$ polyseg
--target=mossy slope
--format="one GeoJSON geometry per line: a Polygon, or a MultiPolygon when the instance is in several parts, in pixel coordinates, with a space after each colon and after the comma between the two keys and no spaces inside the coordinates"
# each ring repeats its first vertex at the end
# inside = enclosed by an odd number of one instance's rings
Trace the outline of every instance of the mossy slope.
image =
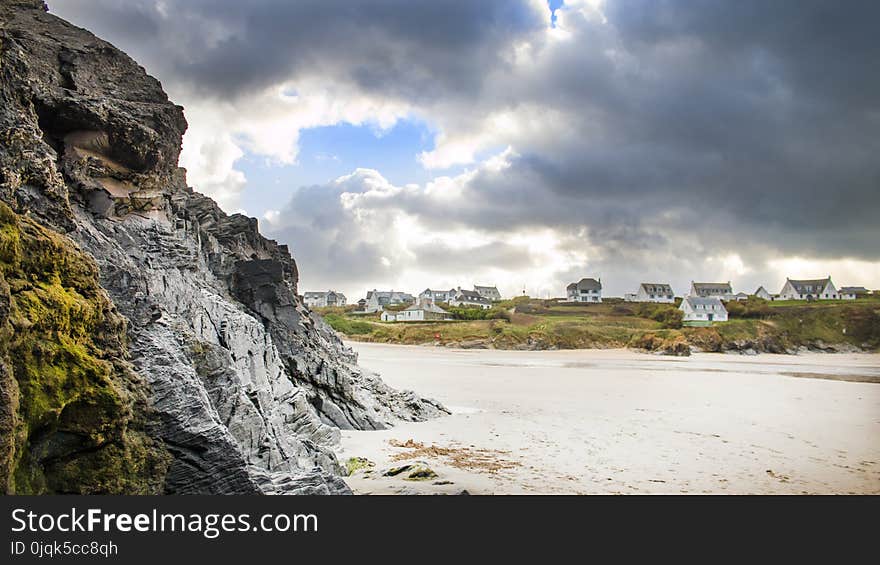
{"type": "Polygon", "coordinates": [[[124,361],[124,323],[99,285],[97,269],[92,259],[77,249],[68,238],[46,228],[0,203],[0,390],[0,482],[9,494],[69,493],[159,493],[169,461],[165,451],[141,430],[146,406],[143,386],[124,361]]]}

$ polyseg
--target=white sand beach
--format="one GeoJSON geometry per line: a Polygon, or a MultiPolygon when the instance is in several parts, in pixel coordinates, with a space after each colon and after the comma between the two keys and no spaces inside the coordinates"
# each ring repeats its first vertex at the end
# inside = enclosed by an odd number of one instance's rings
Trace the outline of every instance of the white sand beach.
{"type": "Polygon", "coordinates": [[[376,465],[372,470],[359,470],[346,479],[357,494],[456,494],[464,490],[471,494],[703,493],[749,494],[880,493],[880,354],[741,355],[698,354],[688,358],[663,357],[623,350],[533,351],[457,350],[429,347],[350,343],[360,354],[360,365],[377,372],[393,387],[410,389],[444,403],[454,414],[422,423],[404,423],[382,432],[344,432],[339,458],[365,457],[376,465]],[[383,471],[416,461],[425,463],[438,477],[425,480],[407,480],[405,472],[389,478],[383,471]]]}

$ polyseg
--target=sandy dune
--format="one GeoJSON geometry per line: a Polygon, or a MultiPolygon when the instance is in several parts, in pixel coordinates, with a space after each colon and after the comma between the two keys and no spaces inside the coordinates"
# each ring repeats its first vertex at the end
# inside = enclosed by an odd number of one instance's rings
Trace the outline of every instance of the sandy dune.
{"type": "Polygon", "coordinates": [[[381,373],[388,384],[439,399],[455,412],[450,416],[380,432],[344,432],[340,457],[365,457],[376,464],[372,471],[359,470],[346,480],[358,493],[472,493],[880,493],[880,383],[880,355],[854,355],[744,356],[705,354],[684,358],[662,357],[620,350],[533,352],[471,350],[351,343],[360,354],[361,365],[381,373]],[[406,471],[386,478],[383,471],[415,461],[426,463],[439,476],[423,481],[406,480],[406,471]]]}

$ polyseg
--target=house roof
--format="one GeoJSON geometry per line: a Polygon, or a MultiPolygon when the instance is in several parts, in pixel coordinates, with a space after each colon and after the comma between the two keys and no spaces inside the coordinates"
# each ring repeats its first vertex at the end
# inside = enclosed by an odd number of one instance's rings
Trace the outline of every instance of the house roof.
{"type": "Polygon", "coordinates": [[[327,291],[312,291],[304,292],[303,295],[304,298],[308,297],[309,298],[316,298],[333,295],[344,298],[344,294],[334,291],[331,290],[327,291]]]}
{"type": "Polygon", "coordinates": [[[671,285],[664,283],[641,283],[640,287],[645,289],[646,292],[651,293],[651,292],[665,294],[673,294],[672,290],[671,285]]]}
{"type": "Polygon", "coordinates": [[[414,304],[404,309],[404,311],[413,311],[424,310],[424,311],[442,314],[450,314],[447,311],[437,306],[431,302],[419,304],[414,304]]]}
{"type": "Polygon", "coordinates": [[[864,287],[860,286],[856,287],[857,286],[847,286],[839,288],[839,292],[860,293],[868,293],[868,289],[864,287]]]}
{"type": "Polygon", "coordinates": [[[725,290],[732,293],[732,288],[730,282],[718,283],[704,283],[692,282],[693,287],[698,291],[703,289],[708,290],[725,290]]]}
{"type": "Polygon", "coordinates": [[[704,306],[714,310],[720,310],[727,311],[719,297],[703,297],[689,296],[684,299],[692,308],[696,308],[698,306],[704,306]]]}
{"type": "Polygon", "coordinates": [[[498,290],[496,286],[484,286],[474,285],[475,292],[476,291],[481,291],[479,290],[488,291],[493,291],[498,292],[498,290]]]}
{"type": "Polygon", "coordinates": [[[762,286],[759,286],[756,290],[754,294],[758,294],[762,291],[768,294],[770,293],[762,286]]]}
{"type": "Polygon", "coordinates": [[[400,298],[405,299],[411,300],[414,298],[410,294],[400,291],[385,291],[371,290],[367,292],[367,299],[368,299],[375,295],[376,298],[392,298],[396,296],[400,298]]]}
{"type": "Polygon", "coordinates": [[[816,287],[818,291],[818,289],[824,289],[831,281],[831,276],[823,279],[813,279],[803,280],[787,279],[799,293],[803,288],[808,286],[812,287],[816,287]]]}
{"type": "Polygon", "coordinates": [[[566,288],[568,290],[572,290],[576,289],[581,290],[601,290],[602,288],[601,282],[593,278],[583,278],[576,283],[569,284],[566,288]]]}
{"type": "Polygon", "coordinates": [[[490,303],[487,299],[475,291],[462,289],[457,292],[455,298],[458,300],[462,300],[470,302],[483,303],[490,303]]]}

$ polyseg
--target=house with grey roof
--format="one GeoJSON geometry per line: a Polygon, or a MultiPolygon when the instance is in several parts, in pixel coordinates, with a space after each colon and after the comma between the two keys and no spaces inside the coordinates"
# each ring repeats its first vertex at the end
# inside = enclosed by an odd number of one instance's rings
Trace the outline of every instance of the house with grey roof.
{"type": "Polygon", "coordinates": [[[456,292],[456,289],[442,290],[436,290],[427,288],[418,295],[419,301],[444,302],[448,303],[454,296],[456,292]]]}
{"type": "Polygon", "coordinates": [[[474,289],[477,293],[486,298],[491,302],[500,301],[502,298],[500,293],[496,286],[486,286],[474,285],[474,289]]]}
{"type": "Polygon", "coordinates": [[[588,302],[597,303],[602,302],[602,288],[601,279],[587,278],[582,278],[580,281],[571,283],[566,287],[566,293],[567,301],[572,302],[588,302]]]}
{"type": "Polygon", "coordinates": [[[731,300],[736,299],[729,281],[725,283],[704,283],[692,281],[689,296],[701,297],[705,298],[710,297],[716,297],[722,300],[731,300]]]}
{"type": "Polygon", "coordinates": [[[307,292],[303,293],[303,301],[306,306],[312,308],[319,307],[340,306],[344,306],[347,304],[345,295],[341,293],[330,290],[325,292],[307,292]]]}
{"type": "Polygon", "coordinates": [[[869,293],[868,289],[862,286],[844,286],[839,289],[839,294],[841,299],[850,300],[866,297],[869,293]]]}
{"type": "Polygon", "coordinates": [[[491,302],[486,298],[482,296],[477,292],[458,288],[453,298],[449,301],[449,305],[454,307],[477,308],[487,309],[491,308],[491,302]]]}
{"type": "Polygon", "coordinates": [[[454,319],[453,315],[445,310],[437,306],[432,302],[422,302],[420,301],[398,312],[387,311],[383,311],[380,317],[382,321],[389,322],[428,321],[446,321],[454,319]]]}
{"type": "Polygon", "coordinates": [[[784,300],[824,300],[841,299],[840,295],[830,277],[822,279],[793,279],[787,278],[786,282],[779,294],[779,299],[784,300]]]}
{"type": "Polygon", "coordinates": [[[683,313],[683,322],[690,323],[698,323],[709,324],[728,320],[728,313],[723,303],[719,297],[715,296],[706,297],[692,296],[687,296],[683,300],[679,308],[683,313]]]}
{"type": "Polygon", "coordinates": [[[670,285],[665,283],[641,283],[636,293],[625,294],[625,301],[636,302],[674,303],[674,293],[670,285]]]}
{"type": "Polygon", "coordinates": [[[411,304],[415,302],[415,298],[411,295],[407,293],[393,290],[387,291],[379,291],[374,289],[367,292],[365,307],[365,312],[375,312],[382,311],[387,306],[392,305],[411,304]]]}

